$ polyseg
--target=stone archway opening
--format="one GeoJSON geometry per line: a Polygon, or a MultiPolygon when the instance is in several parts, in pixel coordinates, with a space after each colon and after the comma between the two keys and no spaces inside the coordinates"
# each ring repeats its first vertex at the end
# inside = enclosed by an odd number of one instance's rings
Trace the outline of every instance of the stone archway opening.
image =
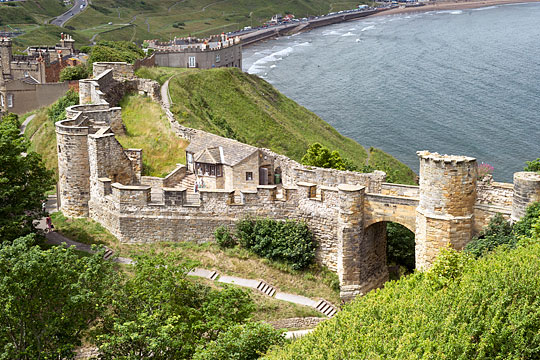
{"type": "Polygon", "coordinates": [[[405,226],[395,222],[386,222],[386,259],[389,277],[389,280],[396,280],[405,275],[412,273],[416,267],[415,260],[415,233],[405,226]]]}

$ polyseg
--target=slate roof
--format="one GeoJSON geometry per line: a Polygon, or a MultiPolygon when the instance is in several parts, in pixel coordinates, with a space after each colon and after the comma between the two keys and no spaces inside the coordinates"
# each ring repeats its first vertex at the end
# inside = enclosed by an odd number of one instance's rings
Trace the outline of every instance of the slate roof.
{"type": "Polygon", "coordinates": [[[215,164],[223,164],[233,166],[239,163],[251,155],[259,149],[256,147],[239,142],[238,141],[207,133],[200,133],[193,139],[186,149],[186,152],[194,153],[194,161],[197,162],[215,164]]]}

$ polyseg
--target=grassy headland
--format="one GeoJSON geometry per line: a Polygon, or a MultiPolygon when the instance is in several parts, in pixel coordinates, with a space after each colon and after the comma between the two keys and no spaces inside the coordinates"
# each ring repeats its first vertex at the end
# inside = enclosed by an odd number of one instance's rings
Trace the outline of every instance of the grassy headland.
{"type": "MultiPolygon", "coordinates": [[[[360,168],[366,164],[368,155],[364,147],[353,140],[342,135],[316,115],[282,94],[264,80],[254,75],[246,74],[235,68],[225,68],[201,71],[188,69],[156,68],[143,68],[138,71],[138,76],[156,79],[161,83],[173,75],[169,85],[172,102],[172,111],[182,125],[203,130],[242,141],[255,146],[268,148],[278,153],[286,155],[299,162],[310,144],[318,142],[333,150],[338,150],[341,155],[360,168]]],[[[381,150],[372,149],[369,164],[378,169],[390,172],[392,181],[410,184],[414,183],[415,175],[409,168],[381,150]]]]}

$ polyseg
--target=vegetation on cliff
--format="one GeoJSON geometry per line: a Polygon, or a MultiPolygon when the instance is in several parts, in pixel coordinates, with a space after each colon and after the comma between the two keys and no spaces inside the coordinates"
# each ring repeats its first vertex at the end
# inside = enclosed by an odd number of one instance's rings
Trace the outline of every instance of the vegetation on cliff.
{"type": "Polygon", "coordinates": [[[517,246],[513,249],[504,245],[487,252],[476,261],[469,253],[446,250],[439,256],[431,269],[424,273],[417,272],[400,280],[387,283],[384,289],[378,290],[356,299],[334,318],[319,325],[313,333],[271,354],[267,359],[297,359],[302,358],[349,359],[531,359],[540,357],[540,280],[537,275],[540,271],[540,215],[532,210],[519,224],[533,224],[526,232],[517,234],[517,246]]]}
{"type": "MultiPolygon", "coordinates": [[[[152,78],[162,83],[172,76],[169,87],[172,103],[171,110],[182,125],[203,130],[242,141],[254,146],[268,148],[278,153],[286,155],[299,162],[311,144],[318,143],[333,151],[338,151],[341,156],[346,159],[349,165],[361,169],[365,167],[368,155],[363,147],[353,140],[342,135],[316,115],[283,95],[268,83],[257,76],[244,73],[237,68],[225,68],[202,71],[198,70],[163,68],[142,68],[136,73],[141,77],[152,78]]],[[[374,168],[381,167],[391,171],[392,181],[404,183],[414,183],[415,175],[410,169],[389,155],[379,150],[373,149],[372,161],[374,168]]]]}

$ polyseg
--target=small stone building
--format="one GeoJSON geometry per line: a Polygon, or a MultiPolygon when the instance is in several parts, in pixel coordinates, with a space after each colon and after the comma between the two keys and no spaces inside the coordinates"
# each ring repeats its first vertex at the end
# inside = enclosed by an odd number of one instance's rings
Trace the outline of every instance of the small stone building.
{"type": "Polygon", "coordinates": [[[194,139],[186,149],[186,156],[188,171],[192,172],[203,184],[202,188],[232,190],[230,189],[256,190],[259,185],[273,184],[273,159],[268,157],[258,148],[233,140],[206,133],[194,139]]]}

